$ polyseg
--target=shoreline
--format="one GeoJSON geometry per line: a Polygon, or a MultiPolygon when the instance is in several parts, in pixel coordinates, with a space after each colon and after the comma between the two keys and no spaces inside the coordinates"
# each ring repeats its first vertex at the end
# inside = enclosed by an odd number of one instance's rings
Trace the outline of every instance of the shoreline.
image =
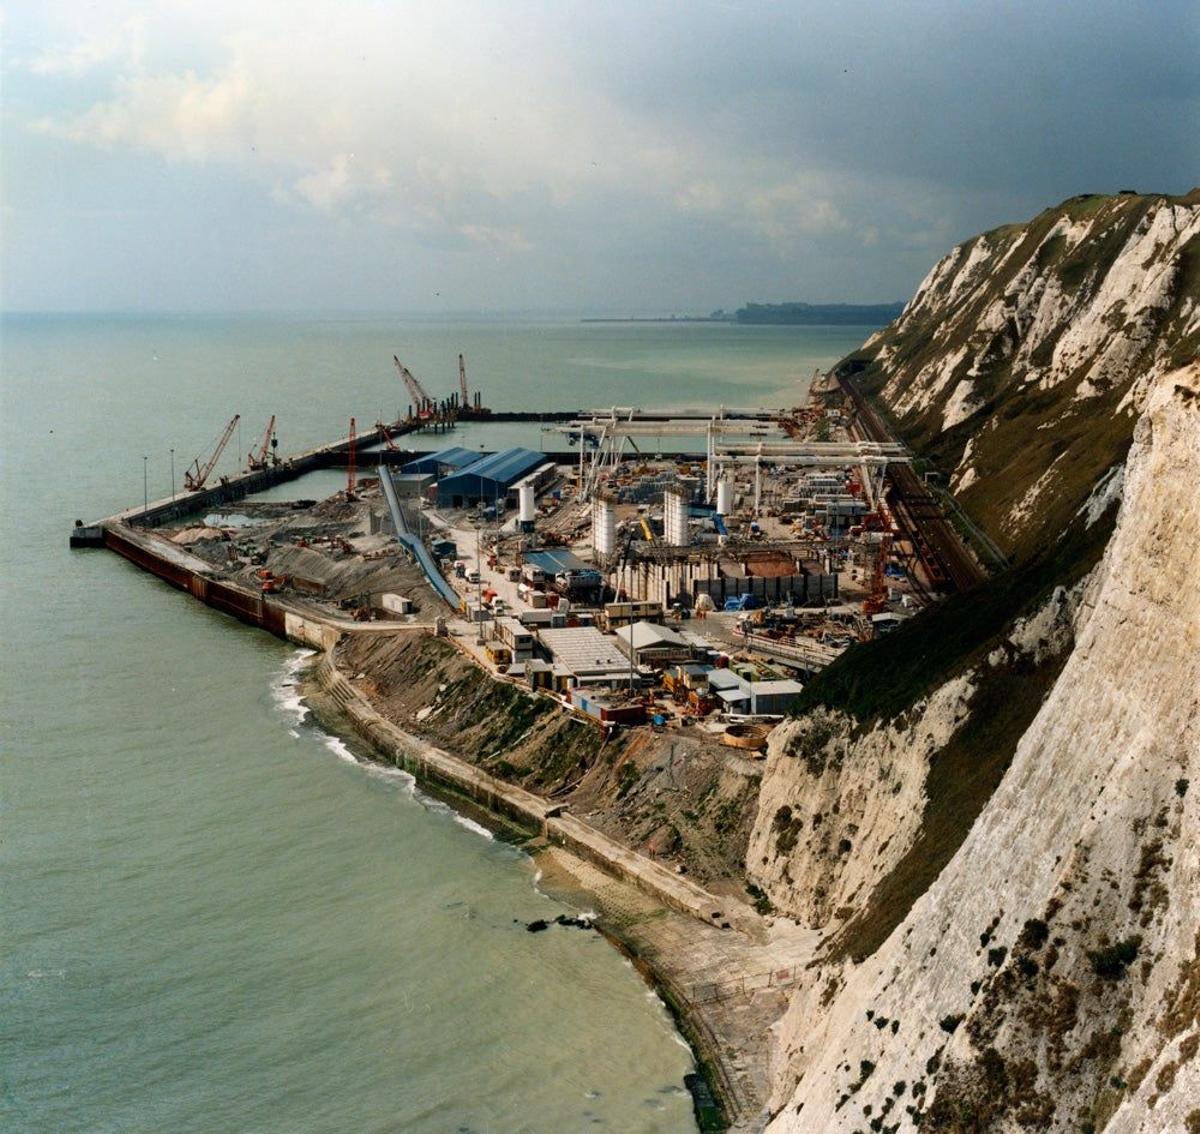
{"type": "Polygon", "coordinates": [[[699,1131],[757,1131],[766,1117],[772,1037],[769,1029],[785,1009],[785,993],[813,953],[819,934],[750,914],[754,922],[723,930],[704,911],[712,907],[724,921],[731,904],[686,881],[687,902],[676,892],[661,893],[631,866],[651,868],[674,886],[684,882],[625,846],[618,858],[606,858],[593,843],[567,836],[557,827],[565,822],[587,828],[550,801],[496,781],[472,764],[393,724],[374,710],[334,664],[331,651],[310,658],[296,689],[319,724],[334,736],[350,736],[378,762],[404,768],[428,794],[525,850],[539,872],[538,889],[573,908],[593,911],[595,928],[632,963],[670,1012],[680,1036],[692,1052],[700,1082],[688,1082],[699,1131]],[[703,910],[695,904],[695,894],[704,896],[703,910]]]}
{"type": "MultiPolygon", "coordinates": [[[[621,932],[614,920],[595,909],[601,897],[585,880],[586,862],[563,848],[550,846],[541,835],[441,782],[410,771],[422,793],[450,807],[464,817],[484,828],[488,834],[523,850],[536,871],[531,882],[539,892],[579,913],[590,913],[593,926],[612,947],[629,960],[639,976],[656,995],[672,1019],[677,1032],[690,1051],[702,1088],[685,1075],[684,1084],[692,1099],[699,1134],[713,1134],[732,1129],[727,1085],[721,1082],[719,1046],[700,1020],[695,1006],[689,1004],[664,971],[642,955],[633,939],[621,932]]],[[[367,760],[389,767],[398,767],[380,748],[357,729],[352,719],[314,679],[319,658],[306,659],[307,674],[299,674],[298,693],[317,725],[330,736],[364,749],[367,760]]]]}
{"type": "MultiPolygon", "coordinates": [[[[775,1042],[772,1028],[786,1009],[786,994],[801,978],[815,952],[821,933],[758,914],[740,894],[715,894],[572,813],[569,806],[501,779],[385,717],[354,684],[364,673],[345,674],[334,661],[341,644],[362,634],[365,628],[212,576],[207,565],[153,533],[105,522],[100,529],[106,547],[210,607],[316,652],[296,674],[300,695],[317,719],[329,721],[332,736],[356,738],[378,761],[409,771],[427,793],[492,830],[506,826],[514,842],[538,847],[545,863],[568,864],[572,883],[599,912],[600,930],[633,961],[675,1017],[714,1100],[725,1120],[696,1117],[704,1130],[759,1131],[766,1120],[773,1085],[770,1074],[775,1042]]],[[[397,626],[385,634],[412,629],[397,626]]]]}

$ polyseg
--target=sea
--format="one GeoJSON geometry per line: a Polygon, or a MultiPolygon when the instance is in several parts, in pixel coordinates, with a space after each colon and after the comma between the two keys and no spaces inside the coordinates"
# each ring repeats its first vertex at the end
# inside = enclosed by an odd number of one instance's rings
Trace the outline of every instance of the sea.
{"type": "MultiPolygon", "coordinates": [[[[575,319],[267,316],[4,315],[0,321],[0,617],[0,1130],[15,1131],[546,1132],[678,1132],[696,1129],[684,1080],[694,1061],[663,1005],[627,961],[595,931],[559,926],[531,935],[527,923],[573,912],[539,891],[535,866],[524,853],[424,794],[408,775],[374,764],[352,741],[323,732],[296,694],[305,652],[199,605],[108,552],[67,550],[70,526],[181,490],[185,468],[208,453],[234,412],[242,418],[217,472],[235,472],[274,415],[282,454],[401,413],[409,400],[391,361],[396,353],[437,398],[457,389],[457,354],[465,353],[469,384],[495,409],[570,409],[608,406],[749,407],[797,404],[813,374],[860,345],[872,328],[750,327],[722,324],[584,324],[575,319]]],[[[564,446],[535,426],[462,429],[427,444],[564,446]]],[[[320,473],[275,494],[321,496],[337,490],[341,474],[320,473]]]]}

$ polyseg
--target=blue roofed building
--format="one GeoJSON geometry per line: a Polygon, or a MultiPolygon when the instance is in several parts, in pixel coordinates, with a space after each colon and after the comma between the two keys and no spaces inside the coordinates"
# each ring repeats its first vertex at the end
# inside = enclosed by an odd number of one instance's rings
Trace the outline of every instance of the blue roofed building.
{"type": "Polygon", "coordinates": [[[533,483],[538,489],[556,475],[556,468],[545,454],[522,448],[512,448],[483,457],[442,477],[437,484],[437,502],[440,507],[462,508],[481,503],[486,505],[497,504],[503,507],[515,505],[516,488],[523,483],[533,483]]]}
{"type": "Polygon", "coordinates": [[[406,475],[425,474],[441,477],[457,471],[479,461],[485,454],[458,446],[446,448],[409,462],[402,467],[401,473],[406,475]]]}

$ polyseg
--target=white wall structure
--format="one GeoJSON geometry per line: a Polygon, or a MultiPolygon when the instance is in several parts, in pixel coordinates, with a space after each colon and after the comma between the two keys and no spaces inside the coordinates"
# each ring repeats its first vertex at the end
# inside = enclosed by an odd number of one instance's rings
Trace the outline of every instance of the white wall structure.
{"type": "Polygon", "coordinates": [[[520,485],[518,492],[519,515],[519,522],[532,524],[536,519],[536,495],[534,486],[530,484],[520,485]]]}
{"type": "Polygon", "coordinates": [[[598,557],[612,554],[616,548],[615,525],[615,511],[612,501],[597,496],[592,503],[592,539],[594,552],[598,557]]]}
{"type": "Polygon", "coordinates": [[[688,545],[688,504],[682,489],[667,489],[664,494],[664,543],[669,546],[681,547],[688,545]]]}

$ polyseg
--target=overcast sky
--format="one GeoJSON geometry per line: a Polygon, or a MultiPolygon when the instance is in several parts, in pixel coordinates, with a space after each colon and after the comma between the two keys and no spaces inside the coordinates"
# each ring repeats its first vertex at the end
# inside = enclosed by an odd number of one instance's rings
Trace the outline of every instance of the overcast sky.
{"type": "Polygon", "coordinates": [[[956,241],[1082,192],[1124,189],[1181,193],[1200,183],[1200,10],[1194,0],[815,3],[674,2],[256,2],[63,3],[25,0],[4,9],[0,252],[3,306],[9,310],[571,310],[697,313],[750,300],[875,301],[906,298],[932,263],[956,241]]]}

